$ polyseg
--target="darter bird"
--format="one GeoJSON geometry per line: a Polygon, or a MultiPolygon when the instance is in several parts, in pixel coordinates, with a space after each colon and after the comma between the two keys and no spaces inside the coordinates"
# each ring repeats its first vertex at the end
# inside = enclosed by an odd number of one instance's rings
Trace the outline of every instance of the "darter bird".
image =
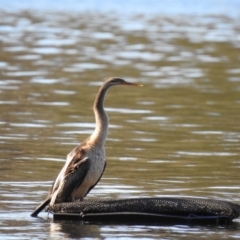
{"type": "Polygon", "coordinates": [[[57,203],[73,201],[80,199],[81,200],[94,188],[101,178],[106,166],[105,153],[104,145],[107,137],[108,127],[108,116],[104,109],[104,99],[107,91],[110,87],[118,85],[138,86],[142,86],[141,84],[128,82],[118,77],[114,77],[105,81],[98,92],[94,102],[93,108],[95,116],[96,126],[94,132],[78,146],[73,149],[67,156],[66,162],[61,171],[54,182],[49,194],[46,200],[38,206],[31,216],[35,217],[48,205],[52,206],[57,203]]]}

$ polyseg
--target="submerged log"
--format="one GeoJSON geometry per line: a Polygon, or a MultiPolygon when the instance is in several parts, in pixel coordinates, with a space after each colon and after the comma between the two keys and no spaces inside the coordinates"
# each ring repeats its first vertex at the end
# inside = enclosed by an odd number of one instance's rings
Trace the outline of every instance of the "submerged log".
{"type": "Polygon", "coordinates": [[[106,221],[117,222],[131,222],[142,223],[147,222],[164,223],[168,222],[205,223],[228,223],[240,216],[240,205],[226,201],[215,200],[199,198],[184,198],[163,197],[159,198],[141,198],[119,199],[100,199],[94,200],[90,199],[82,201],[63,203],[56,204],[48,208],[49,212],[53,213],[54,219],[65,219],[89,221],[98,221],[102,222],[106,221]]]}

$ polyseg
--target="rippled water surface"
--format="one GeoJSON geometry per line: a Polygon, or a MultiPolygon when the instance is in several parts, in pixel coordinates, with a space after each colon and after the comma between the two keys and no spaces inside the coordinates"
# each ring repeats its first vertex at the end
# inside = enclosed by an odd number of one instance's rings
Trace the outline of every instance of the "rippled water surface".
{"type": "Polygon", "coordinates": [[[47,195],[53,181],[64,163],[66,154],[94,130],[95,124],[92,107],[96,93],[104,78],[111,76],[120,76],[130,81],[144,84],[144,88],[133,88],[121,86],[110,89],[107,95],[105,104],[110,120],[110,126],[106,148],[108,165],[102,179],[95,189],[89,194],[88,198],[109,197],[124,198],[135,197],[186,196],[203,197],[240,203],[240,126],[240,37],[239,18],[222,15],[205,15],[201,16],[185,15],[136,14],[132,15],[107,14],[96,12],[61,12],[18,10],[20,11],[1,10],[0,29],[0,172],[0,233],[1,239],[32,239],[104,238],[111,239],[117,237],[127,238],[168,239],[199,239],[240,238],[240,219],[235,220],[234,224],[228,227],[169,226],[101,225],[82,225],[78,222],[54,222],[44,212],[39,219],[31,218],[30,213],[47,195]]]}

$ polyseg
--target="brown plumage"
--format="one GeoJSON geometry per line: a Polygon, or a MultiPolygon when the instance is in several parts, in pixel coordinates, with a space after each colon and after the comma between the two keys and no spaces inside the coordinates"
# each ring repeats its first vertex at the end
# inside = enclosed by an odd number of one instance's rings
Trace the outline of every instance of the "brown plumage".
{"type": "Polygon", "coordinates": [[[100,88],[94,102],[93,108],[96,122],[96,127],[93,133],[78,146],[73,149],[68,155],[64,166],[54,182],[47,199],[40,205],[36,209],[30,216],[37,216],[39,212],[43,210],[48,204],[52,205],[63,202],[74,201],[78,199],[82,200],[97,183],[101,178],[106,166],[104,145],[107,137],[108,125],[108,117],[103,106],[105,96],[108,89],[113,86],[120,85],[143,86],[140,84],[130,83],[120,78],[111,78],[104,82],[100,88]]]}

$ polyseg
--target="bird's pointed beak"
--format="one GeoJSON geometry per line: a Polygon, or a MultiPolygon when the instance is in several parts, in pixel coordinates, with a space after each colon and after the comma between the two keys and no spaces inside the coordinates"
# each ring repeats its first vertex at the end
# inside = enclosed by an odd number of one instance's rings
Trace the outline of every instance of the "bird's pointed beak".
{"type": "Polygon", "coordinates": [[[122,83],[122,85],[126,85],[137,86],[142,87],[143,85],[138,83],[134,83],[126,82],[126,81],[122,83]]]}

